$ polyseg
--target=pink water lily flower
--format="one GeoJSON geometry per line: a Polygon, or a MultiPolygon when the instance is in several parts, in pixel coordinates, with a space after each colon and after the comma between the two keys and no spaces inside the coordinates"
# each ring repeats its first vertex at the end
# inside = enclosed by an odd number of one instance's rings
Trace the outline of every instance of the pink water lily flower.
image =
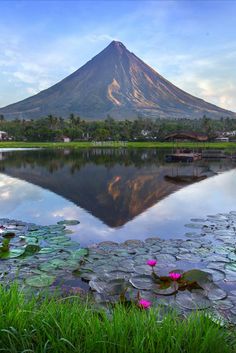
{"type": "Polygon", "coordinates": [[[171,272],[170,271],[169,276],[173,281],[176,281],[182,277],[183,276],[179,273],[171,272]]]}
{"type": "Polygon", "coordinates": [[[157,263],[157,261],[153,259],[151,259],[147,261],[147,265],[152,266],[150,267],[154,267],[157,263]]]}
{"type": "Polygon", "coordinates": [[[143,309],[147,309],[151,306],[151,302],[147,300],[143,299],[140,299],[139,302],[139,306],[143,309]]]}

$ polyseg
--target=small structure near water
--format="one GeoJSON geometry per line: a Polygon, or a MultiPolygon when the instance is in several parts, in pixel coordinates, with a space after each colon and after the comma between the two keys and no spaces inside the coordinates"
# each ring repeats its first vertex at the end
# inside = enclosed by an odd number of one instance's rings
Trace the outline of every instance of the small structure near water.
{"type": "Polygon", "coordinates": [[[203,175],[199,176],[195,175],[177,175],[175,176],[165,175],[165,180],[174,184],[179,185],[186,185],[201,181],[207,178],[207,175],[203,175]]]}
{"type": "Polygon", "coordinates": [[[208,136],[195,132],[175,132],[165,136],[164,140],[167,141],[176,141],[176,142],[180,141],[184,142],[185,141],[190,141],[203,142],[207,142],[208,140],[208,136]]]}
{"type": "MultiPolygon", "coordinates": [[[[176,132],[170,134],[166,136],[164,140],[166,141],[181,142],[191,141],[202,142],[207,142],[208,140],[208,136],[199,133],[193,132],[176,132]]],[[[175,152],[167,155],[165,157],[166,162],[193,162],[201,159],[202,156],[201,153],[188,150],[183,150],[179,149],[175,152]]]]}
{"type": "Polygon", "coordinates": [[[187,162],[187,163],[196,161],[201,159],[201,153],[199,153],[189,152],[191,153],[178,151],[175,153],[169,154],[165,156],[165,161],[168,162],[187,162]]]}
{"type": "Polygon", "coordinates": [[[218,137],[214,140],[217,142],[229,142],[229,137],[223,137],[225,136],[221,137],[218,137]]]}
{"type": "Polygon", "coordinates": [[[0,141],[8,140],[8,133],[4,131],[0,131],[0,141]]]}
{"type": "Polygon", "coordinates": [[[207,159],[216,159],[227,158],[227,156],[224,150],[215,149],[211,150],[212,149],[207,149],[202,151],[202,158],[207,159]]]}

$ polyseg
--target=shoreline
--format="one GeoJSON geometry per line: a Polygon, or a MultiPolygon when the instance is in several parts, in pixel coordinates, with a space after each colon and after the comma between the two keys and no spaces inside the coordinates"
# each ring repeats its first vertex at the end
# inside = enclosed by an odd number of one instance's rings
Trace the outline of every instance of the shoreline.
{"type": "Polygon", "coordinates": [[[120,141],[114,142],[108,142],[106,141],[94,144],[94,142],[70,142],[66,143],[58,142],[6,142],[0,142],[0,149],[9,148],[56,148],[54,149],[69,148],[75,149],[84,148],[146,148],[190,148],[221,149],[236,149],[236,142],[198,142],[136,142],[124,142],[120,141]]]}

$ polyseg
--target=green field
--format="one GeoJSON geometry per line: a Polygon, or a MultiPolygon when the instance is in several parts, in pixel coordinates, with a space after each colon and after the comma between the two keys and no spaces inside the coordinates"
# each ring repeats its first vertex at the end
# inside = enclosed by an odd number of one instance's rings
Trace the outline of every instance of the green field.
{"type": "Polygon", "coordinates": [[[225,149],[236,149],[236,142],[226,142],[228,143],[220,142],[208,142],[204,143],[188,142],[152,142],[128,142],[125,144],[122,142],[117,142],[113,143],[107,142],[103,142],[94,144],[93,142],[71,142],[67,143],[59,142],[12,142],[5,141],[7,142],[0,142],[0,148],[76,148],[93,148],[97,147],[106,148],[111,147],[118,148],[122,147],[133,148],[170,148],[177,147],[190,148],[194,149],[195,148],[225,149]]]}
{"type": "Polygon", "coordinates": [[[213,323],[211,319],[202,313],[191,314],[188,318],[181,318],[173,313],[166,313],[164,317],[159,310],[150,309],[146,310],[134,306],[127,308],[120,304],[112,308],[95,308],[85,297],[82,301],[78,296],[70,295],[68,297],[48,298],[43,295],[37,298],[26,299],[25,295],[14,285],[7,289],[0,287],[0,351],[12,353],[113,353],[232,353],[236,352],[235,335],[233,329],[222,327],[218,324],[213,323]]]}

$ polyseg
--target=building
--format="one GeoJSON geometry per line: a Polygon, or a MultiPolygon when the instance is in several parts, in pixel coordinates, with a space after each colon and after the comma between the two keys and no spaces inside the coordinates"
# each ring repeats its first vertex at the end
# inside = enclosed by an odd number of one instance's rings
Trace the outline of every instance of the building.
{"type": "Polygon", "coordinates": [[[229,137],[218,137],[214,140],[217,142],[229,142],[229,137]]]}
{"type": "Polygon", "coordinates": [[[0,132],[0,141],[7,140],[8,140],[8,136],[7,132],[1,131],[0,132]]]}
{"type": "Polygon", "coordinates": [[[62,141],[66,143],[71,142],[71,139],[70,138],[66,136],[62,136],[62,141]]]}
{"type": "Polygon", "coordinates": [[[209,136],[194,132],[175,132],[168,135],[163,139],[166,141],[191,141],[202,142],[206,142],[208,141],[208,137],[209,136]]]}

